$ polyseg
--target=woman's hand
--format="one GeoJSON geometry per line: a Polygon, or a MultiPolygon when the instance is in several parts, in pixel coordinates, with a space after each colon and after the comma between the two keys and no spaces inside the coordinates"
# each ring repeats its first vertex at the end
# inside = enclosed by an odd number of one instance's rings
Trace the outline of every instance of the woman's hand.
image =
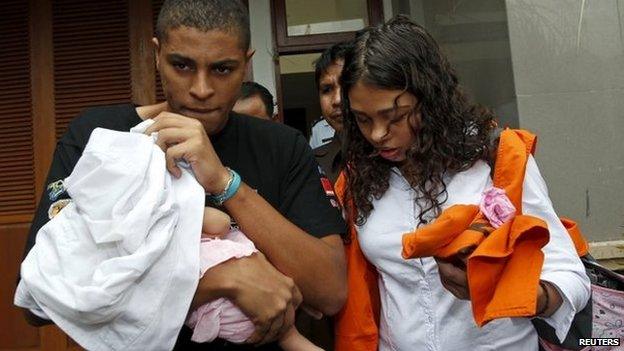
{"type": "Polygon", "coordinates": [[[468,283],[466,266],[467,267],[467,259],[474,249],[475,248],[468,248],[459,251],[452,259],[446,260],[435,258],[437,264],[442,285],[456,297],[459,299],[470,300],[470,293],[468,283]]]}
{"type": "Polygon", "coordinates": [[[460,267],[449,261],[447,261],[436,258],[439,273],[442,285],[458,299],[470,300],[470,294],[468,284],[467,275],[465,267],[460,267]]]}
{"type": "Polygon", "coordinates": [[[556,312],[563,302],[563,298],[557,289],[550,282],[544,281],[540,281],[538,288],[537,296],[536,317],[540,317],[545,318],[549,317],[556,312]]]}

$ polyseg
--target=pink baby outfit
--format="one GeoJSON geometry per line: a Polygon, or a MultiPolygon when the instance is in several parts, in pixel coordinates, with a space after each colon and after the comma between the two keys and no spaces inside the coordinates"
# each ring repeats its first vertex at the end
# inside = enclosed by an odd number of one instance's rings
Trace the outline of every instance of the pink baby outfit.
{"type": "MultiPolygon", "coordinates": [[[[198,343],[209,342],[219,337],[234,343],[243,343],[251,336],[255,329],[254,325],[241,310],[229,300],[224,298],[220,298],[201,306],[190,314],[185,324],[194,329],[191,340],[198,343]]],[[[202,238],[200,248],[200,257],[201,277],[209,269],[232,258],[240,258],[248,256],[258,251],[253,244],[240,230],[234,229],[222,238],[202,238]]]]}

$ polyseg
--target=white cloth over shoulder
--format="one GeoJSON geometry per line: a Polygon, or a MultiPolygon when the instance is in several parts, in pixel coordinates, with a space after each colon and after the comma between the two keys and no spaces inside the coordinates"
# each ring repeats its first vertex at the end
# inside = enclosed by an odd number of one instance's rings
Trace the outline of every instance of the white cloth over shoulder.
{"type": "Polygon", "coordinates": [[[30,309],[38,315],[48,317],[82,346],[89,350],[172,350],[185,319],[199,280],[199,249],[205,193],[189,170],[185,169],[178,180],[166,171],[164,152],[155,144],[156,135],[147,136],[142,133],[152,121],[148,120],[132,129],[140,133],[120,132],[98,128],[94,130],[80,160],[64,183],[73,201],[39,230],[35,244],[21,265],[21,279],[15,297],[15,304],[30,309]]]}

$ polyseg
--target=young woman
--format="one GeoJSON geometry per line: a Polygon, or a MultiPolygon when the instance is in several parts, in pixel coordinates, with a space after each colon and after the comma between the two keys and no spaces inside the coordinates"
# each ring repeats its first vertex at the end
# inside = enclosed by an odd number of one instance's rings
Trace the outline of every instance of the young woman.
{"type": "Polygon", "coordinates": [[[462,92],[456,74],[432,37],[422,27],[399,15],[387,24],[367,29],[359,33],[346,57],[341,82],[343,91],[346,168],[337,188],[352,224],[348,246],[349,274],[349,296],[345,308],[338,318],[337,345],[338,350],[538,350],[538,338],[530,318],[542,318],[555,329],[558,337],[564,339],[574,315],[586,305],[590,294],[590,284],[570,238],[553,210],[545,185],[533,157],[528,158],[522,191],[522,211],[546,222],[551,238],[543,249],[544,261],[535,298],[537,315],[520,318],[497,318],[479,329],[473,317],[466,273],[459,260],[442,261],[429,257],[405,260],[402,256],[402,235],[430,222],[452,204],[479,204],[484,190],[493,187],[488,162],[492,150],[493,116],[490,111],[471,103],[462,92]]]}

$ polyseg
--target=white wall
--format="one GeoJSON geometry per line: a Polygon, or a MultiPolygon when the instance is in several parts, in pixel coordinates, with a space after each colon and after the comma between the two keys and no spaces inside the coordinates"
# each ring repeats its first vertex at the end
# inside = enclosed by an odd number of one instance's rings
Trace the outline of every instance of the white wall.
{"type": "Polygon", "coordinates": [[[624,0],[579,1],[561,0],[506,0],[514,76],[521,127],[538,133],[537,160],[549,188],[551,198],[560,215],[570,216],[581,223],[581,228],[591,241],[620,240],[624,237],[624,105],[624,0]]]}
{"type": "Polygon", "coordinates": [[[271,20],[270,0],[249,0],[251,39],[251,46],[256,51],[253,57],[252,63],[254,80],[263,85],[276,97],[276,93],[275,70],[273,60],[273,42],[271,20]]]}

